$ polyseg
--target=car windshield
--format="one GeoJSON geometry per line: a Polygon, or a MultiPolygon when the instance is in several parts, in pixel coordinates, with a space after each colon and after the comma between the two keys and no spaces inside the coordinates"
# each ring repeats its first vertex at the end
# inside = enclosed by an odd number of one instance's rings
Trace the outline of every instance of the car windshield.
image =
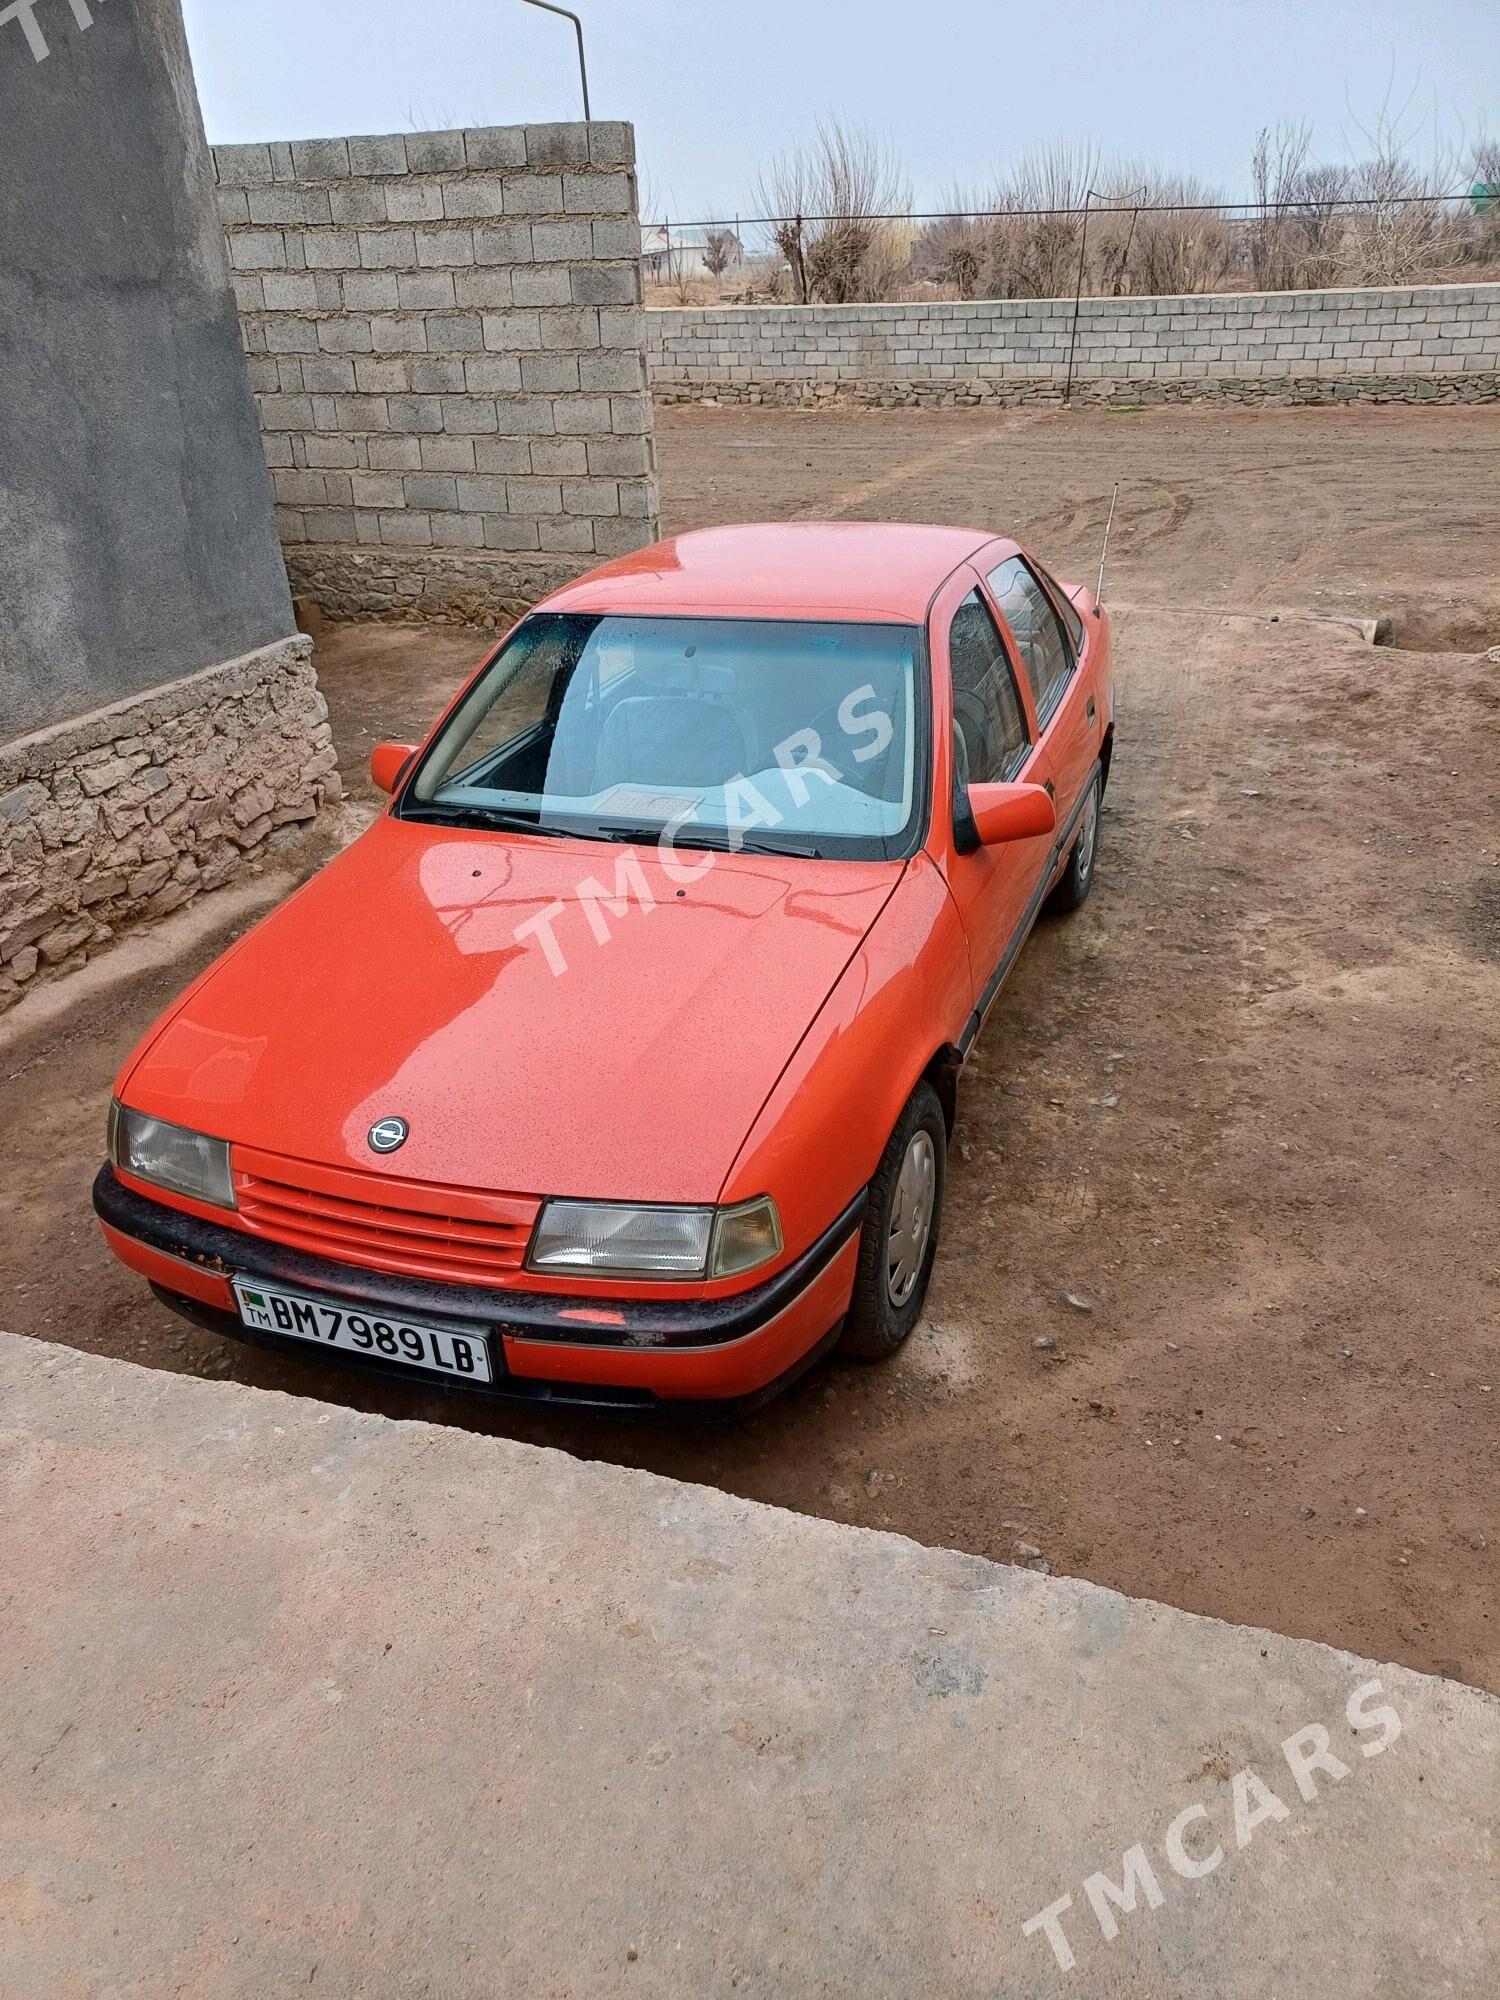
{"type": "Polygon", "coordinates": [[[914,627],[862,623],[539,613],[523,621],[439,734],[400,808],[404,816],[609,837],[670,838],[679,846],[729,846],[835,856],[889,857],[905,852],[915,813],[919,637],[914,627]]]}

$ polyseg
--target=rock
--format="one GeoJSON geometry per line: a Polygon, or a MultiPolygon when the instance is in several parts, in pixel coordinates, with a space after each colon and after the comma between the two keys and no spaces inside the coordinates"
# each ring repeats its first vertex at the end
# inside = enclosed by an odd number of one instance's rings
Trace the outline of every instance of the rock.
{"type": "Polygon", "coordinates": [[[1041,1551],[1037,1546],[1023,1541],[1018,1541],[1014,1546],[1014,1554],[1017,1559],[1024,1562],[1028,1562],[1041,1558],[1041,1551]]]}
{"type": "Polygon", "coordinates": [[[1057,1344],[1053,1337],[1044,1334],[1034,1337],[1032,1344],[1034,1349],[1042,1351],[1055,1351],[1057,1344]]]}
{"type": "Polygon", "coordinates": [[[18,822],[33,815],[47,803],[47,793],[42,786],[34,782],[25,782],[0,796],[0,818],[14,822],[18,822]]]}
{"type": "Polygon", "coordinates": [[[1309,1520],[1315,1518],[1315,1509],[1308,1505],[1302,1505],[1297,1509],[1298,1517],[1304,1520],[1309,1520]]]}
{"type": "Polygon", "coordinates": [[[93,929],[92,919],[86,919],[56,928],[40,939],[39,948],[41,959],[50,966],[60,965],[79,946],[86,942],[93,929]]]}
{"type": "Polygon", "coordinates": [[[1068,1291],[1063,1291],[1059,1296],[1061,1301],[1072,1310],[1085,1315],[1091,1315],[1094,1309],[1091,1304],[1076,1294],[1068,1291]]]}
{"type": "Polygon", "coordinates": [[[122,784],[151,761],[144,751],[129,756],[111,757],[86,769],[80,768],[77,773],[83,789],[91,796],[97,796],[122,784]]]}
{"type": "Polygon", "coordinates": [[[1167,1353],[1178,1353],[1180,1349],[1178,1344],[1171,1341],[1166,1341],[1165,1346],[1167,1353]]]}
{"type": "Polygon", "coordinates": [[[1027,1560],[1025,1565],[1029,1570],[1042,1575],[1051,1575],[1051,1567],[1048,1561],[1038,1555],[1027,1560]]]}
{"type": "Polygon", "coordinates": [[[133,901],[142,900],[154,894],[168,881],[172,873],[172,862],[168,859],[161,859],[150,863],[135,873],[129,880],[128,893],[133,901]]]}

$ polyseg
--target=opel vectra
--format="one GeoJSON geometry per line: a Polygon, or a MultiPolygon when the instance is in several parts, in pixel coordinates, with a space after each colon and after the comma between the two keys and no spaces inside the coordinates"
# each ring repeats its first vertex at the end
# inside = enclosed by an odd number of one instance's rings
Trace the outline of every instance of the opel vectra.
{"type": "Polygon", "coordinates": [[[755,1400],[791,1379],[830,1346],[867,1360],[893,1353],[919,1318],[937,1244],[959,1073],[1041,908],[1074,909],[1090,891],[1113,741],[1108,621],[1088,590],[1060,584],[1014,541],[930,525],[802,524],[717,528],[667,541],[592,571],[527,614],[476,671],[421,747],[381,744],[371,768],[391,802],[368,831],[210,967],[154,1025],[119,1073],[95,1204],[111,1249],[172,1308],[222,1333],[464,1390],[616,1405],[755,1400]]]}

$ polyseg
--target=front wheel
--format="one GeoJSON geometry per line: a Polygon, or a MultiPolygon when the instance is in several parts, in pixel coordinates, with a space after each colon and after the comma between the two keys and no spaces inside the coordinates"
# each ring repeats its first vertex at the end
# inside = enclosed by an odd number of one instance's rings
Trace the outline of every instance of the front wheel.
{"type": "Polygon", "coordinates": [[[1064,872],[1048,898],[1047,909],[1058,914],[1076,910],[1088,896],[1094,875],[1098,844],[1101,794],[1100,776],[1096,773],[1091,781],[1075,838],[1064,872]]]}
{"type": "Polygon", "coordinates": [[[852,1298],[838,1349],[844,1357],[874,1361],[889,1356],[904,1342],[920,1316],[937,1246],[945,1179],[947,1133],[941,1105],[931,1085],[924,1081],[911,1093],[869,1186],[852,1298]]]}

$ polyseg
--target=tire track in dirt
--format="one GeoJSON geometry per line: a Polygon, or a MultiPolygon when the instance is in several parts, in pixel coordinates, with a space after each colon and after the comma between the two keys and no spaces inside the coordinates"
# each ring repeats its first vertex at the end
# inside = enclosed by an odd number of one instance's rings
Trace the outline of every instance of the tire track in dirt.
{"type": "Polygon", "coordinates": [[[831,509],[814,507],[795,510],[785,517],[791,521],[860,519],[873,501],[925,477],[953,467],[959,461],[992,449],[997,439],[1008,440],[1044,421],[1048,413],[1028,413],[1007,419],[976,439],[973,435],[951,438],[934,450],[901,460],[875,477],[852,485],[838,505],[831,509]]]}

